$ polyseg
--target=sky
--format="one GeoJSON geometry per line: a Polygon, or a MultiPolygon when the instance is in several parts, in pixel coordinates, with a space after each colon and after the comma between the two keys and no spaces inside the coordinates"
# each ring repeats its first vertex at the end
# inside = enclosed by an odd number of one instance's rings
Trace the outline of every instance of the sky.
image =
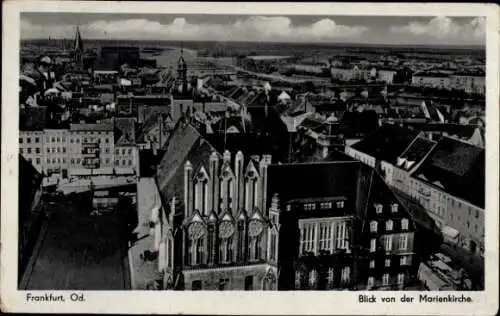
{"type": "Polygon", "coordinates": [[[466,46],[485,45],[486,17],[453,17],[439,16],[433,17],[367,16],[281,16],[221,15],[199,15],[138,14],[78,13],[35,13],[23,12],[21,16],[21,39],[52,38],[73,38],[76,25],[79,25],[83,39],[131,39],[187,41],[194,40],[217,41],[247,41],[280,42],[393,44],[432,45],[451,45],[466,46]]]}

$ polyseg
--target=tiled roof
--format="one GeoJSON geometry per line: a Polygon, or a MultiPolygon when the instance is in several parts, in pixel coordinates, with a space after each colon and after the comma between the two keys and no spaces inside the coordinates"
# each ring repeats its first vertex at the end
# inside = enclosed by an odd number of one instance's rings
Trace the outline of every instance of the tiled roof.
{"type": "Polygon", "coordinates": [[[108,124],[98,123],[94,124],[88,123],[76,123],[74,124],[70,124],[70,130],[73,131],[112,131],[115,129],[114,128],[113,124],[108,124]]]}
{"type": "Polygon", "coordinates": [[[447,137],[443,137],[434,148],[430,154],[412,175],[412,176],[428,183],[436,186],[457,197],[465,200],[479,207],[484,207],[485,179],[485,153],[484,149],[447,137]]]}
{"type": "Polygon", "coordinates": [[[416,137],[419,133],[418,131],[402,127],[388,125],[384,125],[368,135],[360,141],[353,145],[352,148],[359,151],[376,158],[377,159],[387,161],[395,164],[397,159],[416,137]]]}
{"type": "Polygon", "coordinates": [[[324,163],[310,163],[271,165],[268,168],[268,188],[267,192],[268,196],[272,196],[278,192],[281,201],[287,201],[295,199],[310,198],[315,198],[343,196],[350,200],[356,199],[356,191],[357,175],[360,164],[357,162],[326,162],[324,163]]]}

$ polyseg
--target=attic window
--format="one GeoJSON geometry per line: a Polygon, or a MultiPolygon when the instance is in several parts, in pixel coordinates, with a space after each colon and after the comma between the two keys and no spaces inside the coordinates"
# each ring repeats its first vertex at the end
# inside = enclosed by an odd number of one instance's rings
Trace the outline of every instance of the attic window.
{"type": "Polygon", "coordinates": [[[344,208],[344,201],[338,201],[336,204],[337,208],[344,208]]]}
{"type": "Polygon", "coordinates": [[[398,210],[398,204],[393,204],[392,203],[391,208],[392,213],[396,213],[398,210]]]}
{"type": "Polygon", "coordinates": [[[378,204],[375,204],[376,213],[379,214],[383,213],[382,212],[382,208],[383,209],[382,205],[377,203],[378,204]]]}
{"type": "Polygon", "coordinates": [[[305,204],[304,205],[304,210],[315,210],[316,208],[316,204],[314,203],[307,203],[305,204]]]}

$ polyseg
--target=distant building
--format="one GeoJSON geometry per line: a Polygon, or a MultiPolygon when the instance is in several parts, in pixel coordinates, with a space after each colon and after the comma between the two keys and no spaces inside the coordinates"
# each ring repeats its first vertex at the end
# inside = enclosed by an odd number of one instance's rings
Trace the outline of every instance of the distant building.
{"type": "Polygon", "coordinates": [[[415,86],[420,87],[425,87],[445,89],[449,89],[451,81],[449,74],[445,73],[431,72],[427,73],[423,72],[420,72],[413,74],[411,83],[415,86]]]}
{"type": "Polygon", "coordinates": [[[384,82],[388,84],[392,84],[394,79],[394,77],[396,74],[396,70],[395,70],[391,68],[381,68],[377,69],[377,79],[384,82]]]}
{"type": "Polygon", "coordinates": [[[450,80],[450,87],[454,89],[462,90],[468,93],[474,93],[478,94],[485,95],[486,91],[485,79],[486,77],[484,71],[467,72],[464,71],[460,72],[456,72],[451,75],[450,80]]]}

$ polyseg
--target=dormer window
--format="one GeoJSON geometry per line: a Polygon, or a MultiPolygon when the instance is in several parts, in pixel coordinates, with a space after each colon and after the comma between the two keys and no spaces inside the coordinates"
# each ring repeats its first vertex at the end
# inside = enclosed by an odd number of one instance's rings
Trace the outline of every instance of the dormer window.
{"type": "Polygon", "coordinates": [[[322,210],[323,209],[331,209],[332,207],[332,202],[322,202],[320,206],[322,210]]]}
{"type": "Polygon", "coordinates": [[[391,231],[393,228],[393,222],[392,220],[388,220],[386,223],[386,229],[387,231],[391,231]]]}
{"type": "Polygon", "coordinates": [[[401,222],[401,229],[404,230],[408,230],[409,224],[409,223],[408,219],[402,219],[401,222]]]}
{"type": "Polygon", "coordinates": [[[304,210],[315,210],[316,208],[316,204],[314,203],[307,203],[305,204],[304,205],[304,210]]]}
{"type": "Polygon", "coordinates": [[[398,210],[398,204],[393,204],[392,203],[391,208],[392,213],[396,213],[398,210]]]}
{"type": "Polygon", "coordinates": [[[344,201],[338,201],[336,204],[337,208],[344,208],[344,201]]]}
{"type": "Polygon", "coordinates": [[[376,213],[379,214],[383,213],[382,212],[383,207],[382,204],[377,204],[379,203],[375,204],[376,213]]]}
{"type": "Polygon", "coordinates": [[[377,228],[378,224],[376,221],[371,221],[370,224],[370,232],[374,233],[377,232],[377,228]]]}
{"type": "Polygon", "coordinates": [[[286,210],[289,211],[291,210],[291,204],[287,204],[289,205],[286,205],[286,210]]]}

